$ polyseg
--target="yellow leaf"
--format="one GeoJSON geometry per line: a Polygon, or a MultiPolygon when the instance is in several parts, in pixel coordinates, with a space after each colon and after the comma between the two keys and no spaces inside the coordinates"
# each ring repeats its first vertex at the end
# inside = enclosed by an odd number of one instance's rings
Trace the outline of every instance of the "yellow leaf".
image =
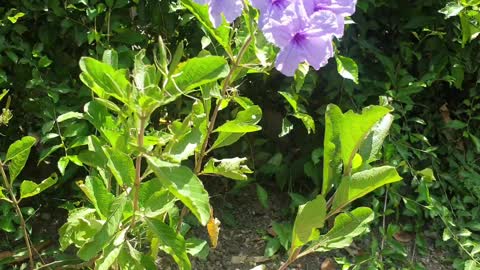
{"type": "Polygon", "coordinates": [[[211,211],[211,216],[209,221],[207,225],[207,228],[211,243],[213,249],[217,247],[219,233],[220,229],[220,225],[221,223],[218,219],[213,216],[213,211],[211,211]]]}

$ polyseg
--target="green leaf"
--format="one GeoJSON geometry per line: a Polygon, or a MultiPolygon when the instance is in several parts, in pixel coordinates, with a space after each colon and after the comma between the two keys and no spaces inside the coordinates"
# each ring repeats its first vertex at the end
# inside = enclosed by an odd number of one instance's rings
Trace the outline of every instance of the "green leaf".
{"type": "Polygon", "coordinates": [[[81,190],[85,193],[87,197],[93,205],[97,210],[102,219],[107,219],[110,211],[110,207],[116,197],[108,191],[103,182],[99,177],[95,176],[87,176],[85,180],[85,184],[78,184],[81,190]]]}
{"type": "Polygon", "coordinates": [[[226,77],[229,72],[229,66],[227,62],[223,57],[217,56],[207,56],[201,57],[191,58],[186,61],[179,64],[172,75],[165,89],[166,91],[165,98],[168,100],[173,100],[177,97],[183,94],[187,94],[202,85],[213,82],[226,77]]]}
{"type": "Polygon", "coordinates": [[[382,119],[391,109],[381,106],[370,106],[363,109],[361,114],[354,113],[353,111],[349,111],[344,114],[337,105],[329,104],[326,111],[325,118],[324,156],[323,182],[322,193],[324,195],[330,190],[332,186],[336,185],[340,179],[341,165],[343,161],[344,172],[348,173],[351,169],[352,162],[355,155],[363,142],[376,123],[382,119]]]}
{"type": "Polygon", "coordinates": [[[235,119],[228,121],[224,124],[216,129],[214,132],[220,132],[217,138],[213,144],[210,150],[216,149],[218,148],[227,146],[232,144],[239,140],[245,133],[250,132],[261,130],[261,126],[255,125],[262,119],[262,112],[260,107],[255,105],[249,105],[245,110],[238,112],[235,119]]]}
{"type": "Polygon", "coordinates": [[[127,200],[127,196],[123,193],[122,195],[118,196],[112,204],[110,208],[110,212],[108,218],[102,227],[89,242],[85,243],[79,250],[77,253],[78,256],[85,261],[89,260],[96,256],[102,249],[106,247],[116,233],[119,228],[123,215],[123,211],[125,207],[127,200]]]}
{"type": "Polygon", "coordinates": [[[449,2],[445,7],[438,11],[443,14],[444,14],[446,19],[451,18],[449,17],[457,16],[464,8],[462,5],[455,1],[456,2],[449,2]]]}
{"type": "Polygon", "coordinates": [[[5,190],[1,185],[0,188],[0,200],[5,200],[3,201],[11,202],[11,200],[6,197],[3,193],[3,190],[5,190]]]}
{"type": "Polygon", "coordinates": [[[105,50],[102,57],[102,62],[103,62],[111,66],[115,69],[119,68],[118,67],[118,53],[114,50],[108,49],[110,50],[105,50]]]}
{"type": "Polygon", "coordinates": [[[240,158],[235,158],[225,159],[219,160],[212,158],[205,164],[202,174],[209,174],[220,175],[231,179],[238,180],[247,180],[248,178],[246,174],[250,174],[254,172],[248,168],[248,166],[243,164],[248,160],[245,158],[240,158]]]}
{"type": "Polygon", "coordinates": [[[216,129],[214,132],[242,133],[254,132],[262,129],[260,126],[256,125],[261,119],[262,115],[262,111],[260,107],[256,105],[253,106],[251,106],[244,110],[239,112],[234,120],[228,121],[216,129]]]}
{"type": "Polygon", "coordinates": [[[307,133],[310,134],[311,132],[315,133],[315,123],[312,117],[309,115],[305,113],[304,113],[296,112],[298,113],[294,113],[293,116],[301,120],[307,130],[307,133]]]}
{"type": "Polygon", "coordinates": [[[26,180],[25,180],[21,183],[20,190],[20,199],[22,199],[34,196],[42,192],[53,185],[58,181],[55,177],[49,177],[38,184],[34,182],[26,180]]]}
{"type": "Polygon", "coordinates": [[[465,265],[464,270],[478,270],[480,266],[478,265],[477,264],[474,260],[467,260],[465,263],[465,265]]]}
{"type": "Polygon", "coordinates": [[[83,115],[82,113],[74,112],[68,112],[66,113],[61,115],[57,117],[57,122],[60,122],[58,123],[71,119],[83,119],[83,115]]]}
{"type": "Polygon", "coordinates": [[[352,242],[354,237],[361,235],[368,230],[368,223],[372,221],[374,217],[374,213],[370,208],[364,207],[359,207],[348,213],[339,214],[335,219],[334,226],[327,234],[320,236],[319,240],[311,244],[316,247],[315,251],[322,252],[328,251],[330,250],[348,247],[352,242]]]}
{"type": "Polygon", "coordinates": [[[230,41],[230,26],[225,22],[221,23],[223,24],[216,28],[211,23],[208,9],[208,5],[200,5],[191,0],[181,0],[182,4],[194,15],[205,28],[208,32],[211,35],[218,41],[220,45],[222,45],[227,52],[231,52],[230,41]]]}
{"type": "Polygon", "coordinates": [[[142,50],[135,55],[133,74],[133,78],[135,82],[135,86],[139,91],[144,92],[148,88],[155,88],[160,84],[161,75],[153,65],[146,65],[143,60],[145,57],[145,50],[142,50]]]}
{"type": "Polygon", "coordinates": [[[7,95],[9,91],[5,89],[1,92],[3,93],[0,93],[0,101],[7,95]]]}
{"type": "Polygon", "coordinates": [[[177,233],[170,227],[164,223],[156,219],[146,218],[146,222],[151,231],[157,236],[160,241],[160,248],[170,255],[171,255],[181,270],[186,270],[191,269],[191,265],[186,251],[186,244],[183,236],[177,233]]]}
{"type": "Polygon", "coordinates": [[[200,129],[203,124],[206,124],[206,115],[203,115],[202,117],[204,121],[197,122],[198,117],[194,117],[190,115],[184,119],[178,129],[172,129],[173,137],[170,141],[166,146],[162,154],[165,158],[178,163],[182,161],[187,159],[194,154],[196,149],[202,144],[203,139],[203,135],[200,129]],[[194,123],[192,128],[192,122],[194,123]]]}
{"type": "Polygon", "coordinates": [[[463,129],[467,127],[467,125],[466,123],[459,120],[451,120],[453,121],[449,121],[446,125],[446,127],[459,130],[463,129]]]}
{"type": "Polygon", "coordinates": [[[472,141],[473,142],[477,153],[480,153],[480,138],[479,138],[476,136],[470,133],[469,134],[469,135],[472,141]]]}
{"type": "Polygon", "coordinates": [[[131,88],[129,81],[127,79],[125,70],[116,70],[111,66],[109,64],[103,63],[95,59],[87,57],[82,57],[80,61],[80,68],[82,72],[80,77],[83,83],[87,86],[101,98],[107,98],[111,96],[128,105],[128,94],[131,88]]]}
{"type": "Polygon", "coordinates": [[[191,255],[201,259],[201,260],[205,260],[208,256],[209,252],[209,249],[208,242],[204,240],[195,238],[190,238],[186,240],[186,245],[187,253],[191,255]]]}
{"type": "Polygon", "coordinates": [[[269,205],[268,194],[267,192],[261,185],[257,184],[256,186],[256,190],[257,196],[261,204],[265,209],[269,209],[269,205]]]}
{"type": "Polygon", "coordinates": [[[278,238],[269,238],[267,242],[265,247],[264,256],[268,258],[273,256],[273,255],[277,253],[281,246],[281,244],[278,238]]]}
{"type": "Polygon", "coordinates": [[[126,185],[131,187],[135,180],[135,168],[132,159],[126,154],[118,150],[104,147],[104,153],[107,155],[108,159],[107,165],[119,186],[123,186],[126,185]]]}
{"type": "Polygon", "coordinates": [[[25,17],[25,13],[21,12],[16,13],[14,16],[8,16],[7,19],[13,24],[15,24],[18,20],[19,19],[23,17],[24,15],[25,17]]]}
{"type": "Polygon", "coordinates": [[[290,105],[294,111],[294,112],[298,112],[298,103],[296,99],[291,93],[287,92],[281,92],[280,90],[279,94],[283,96],[285,99],[290,105]]]}
{"type": "Polygon", "coordinates": [[[5,162],[11,161],[9,165],[10,181],[12,183],[20,173],[24,167],[29,156],[31,149],[36,142],[35,138],[30,136],[26,136],[21,139],[16,141],[8,148],[6,156],[5,162]]]}
{"type": "Polygon", "coordinates": [[[331,212],[337,212],[344,208],[347,205],[357,199],[362,197],[380,187],[387,184],[399,181],[402,179],[398,174],[395,168],[390,166],[382,166],[363,171],[356,173],[351,176],[347,176],[343,178],[336,192],[333,202],[331,212]]]}
{"type": "Polygon", "coordinates": [[[50,66],[53,61],[46,56],[42,56],[39,60],[38,63],[39,67],[45,68],[46,67],[50,66]]]}
{"type": "Polygon", "coordinates": [[[111,269],[111,267],[115,262],[119,256],[121,251],[124,246],[123,245],[119,245],[117,246],[112,244],[108,246],[107,246],[104,251],[102,256],[97,260],[96,259],[95,265],[96,265],[95,269],[100,270],[107,270],[111,269]]]}
{"type": "Polygon", "coordinates": [[[422,179],[428,182],[432,182],[436,180],[433,170],[430,168],[426,168],[418,172],[422,177],[422,179]]]}
{"type": "Polygon", "coordinates": [[[338,72],[343,78],[351,80],[356,84],[360,83],[359,82],[358,75],[358,67],[355,61],[351,58],[338,55],[335,57],[337,65],[337,70],[338,72]]]}
{"type": "Polygon", "coordinates": [[[378,122],[374,125],[371,131],[363,142],[360,147],[359,152],[364,161],[368,163],[372,162],[377,160],[377,155],[380,150],[392,124],[394,119],[393,115],[387,114],[378,122]]]}
{"type": "Polygon", "coordinates": [[[69,212],[68,220],[59,230],[60,239],[59,240],[61,250],[65,250],[69,246],[74,243],[76,247],[81,247],[85,243],[91,240],[94,236],[102,227],[102,223],[96,220],[95,209],[87,208],[81,207],[83,208],[77,208],[69,212]]]}
{"type": "Polygon", "coordinates": [[[202,183],[194,173],[187,167],[166,162],[154,157],[146,156],[147,160],[150,167],[157,176],[159,181],[176,197],[182,201],[192,212],[197,217],[201,224],[205,226],[208,222],[210,218],[210,211],[209,196],[202,183]]]}
{"type": "Polygon", "coordinates": [[[318,195],[314,200],[310,201],[305,204],[299,206],[298,212],[295,220],[292,235],[292,250],[310,241],[313,234],[315,230],[323,227],[324,225],[326,214],[326,201],[322,195],[318,195]]]}
{"type": "Polygon", "coordinates": [[[223,147],[228,146],[238,141],[241,137],[245,135],[247,133],[237,133],[221,132],[215,141],[211,148],[211,150],[223,147]]]}
{"type": "Polygon", "coordinates": [[[282,124],[281,132],[278,136],[278,137],[282,137],[288,134],[292,131],[294,127],[292,123],[285,117],[284,119],[283,117],[282,124]]]}

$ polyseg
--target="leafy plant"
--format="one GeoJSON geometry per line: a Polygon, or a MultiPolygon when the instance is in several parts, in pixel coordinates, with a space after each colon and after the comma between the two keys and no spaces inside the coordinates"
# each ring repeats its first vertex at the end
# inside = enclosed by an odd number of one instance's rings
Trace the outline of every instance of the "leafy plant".
{"type": "Polygon", "coordinates": [[[288,265],[300,258],[314,252],[320,252],[349,246],[355,237],[368,230],[368,223],[372,221],[374,214],[373,210],[367,207],[359,207],[350,211],[344,210],[348,205],[378,188],[402,180],[395,168],[390,166],[373,167],[369,164],[374,162],[391,125],[393,118],[389,113],[391,109],[385,106],[371,106],[363,109],[361,115],[350,111],[343,114],[338,106],[332,104],[327,106],[324,146],[323,184],[322,193],[314,199],[299,206],[292,232],[292,237],[288,260],[279,269],[287,269],[288,265]],[[334,225],[323,235],[320,230],[325,226],[326,221],[335,216],[334,225]],[[326,202],[326,198],[333,188],[334,192],[326,202]]]}
{"type": "MultiPolygon", "coordinates": [[[[7,102],[4,108],[2,108],[2,112],[0,115],[0,125],[8,125],[9,120],[12,118],[12,113],[10,109],[9,111],[10,103],[10,97],[8,97],[7,100],[7,102]]],[[[5,90],[0,94],[0,101],[9,93],[7,92],[9,91],[5,90]]]]}
{"type": "Polygon", "coordinates": [[[213,215],[208,194],[199,178],[202,175],[217,175],[238,180],[246,180],[250,169],[244,164],[245,158],[211,159],[203,165],[204,157],[214,149],[230,145],[247,133],[257,131],[261,128],[256,125],[261,119],[261,109],[246,98],[228,95],[228,90],[239,67],[238,63],[250,45],[251,38],[244,43],[230,66],[223,57],[203,55],[180,62],[183,52],[182,44],[178,47],[172,61],[168,64],[165,44],[160,40],[155,64],[146,64],[145,51],[140,51],[136,56],[130,82],[127,78],[127,70],[117,68],[118,57],[115,51],[105,51],[103,62],[87,57],[80,60],[81,79],[92,91],[95,96],[84,108],[84,112],[69,112],[59,116],[58,121],[88,121],[98,133],[86,137],[87,150],[62,158],[58,164],[62,172],[70,162],[89,168],[89,176],[77,184],[91,204],[71,211],[67,222],[60,230],[62,250],[73,244],[79,249],[77,255],[86,262],[95,259],[97,269],[106,269],[114,265],[139,268],[146,265],[153,265],[160,249],[171,255],[181,269],[192,269],[187,253],[195,255],[205,248],[206,243],[195,238],[185,239],[185,234],[189,227],[182,220],[189,210],[203,226],[207,226],[214,248],[217,242],[219,222],[213,215]],[[174,120],[167,126],[154,126],[152,119],[165,106],[183,96],[192,97],[191,112],[181,120],[174,120]],[[215,128],[216,118],[220,110],[233,103],[241,106],[235,118],[215,128]],[[195,157],[193,169],[181,164],[193,156],[195,157]],[[209,139],[215,133],[219,134],[210,146],[209,139]],[[177,205],[177,200],[185,206],[181,212],[177,205]],[[199,98],[192,96],[198,94],[198,89],[202,92],[199,98]],[[222,84],[216,84],[219,79],[223,79],[222,84]],[[220,88],[219,94],[211,95],[220,88]],[[214,96],[217,101],[212,105],[214,96]],[[151,250],[144,252],[147,247],[151,250]]]}
{"type": "Polygon", "coordinates": [[[4,160],[0,160],[0,173],[3,181],[0,187],[0,200],[6,201],[8,203],[14,208],[16,214],[20,221],[20,226],[22,230],[23,237],[26,245],[30,264],[30,268],[34,269],[34,250],[29,235],[25,219],[20,208],[20,202],[24,199],[38,195],[46,189],[54,185],[57,181],[55,175],[44,180],[40,183],[36,183],[28,180],[24,180],[20,183],[19,194],[14,185],[17,179],[24,167],[29,157],[31,148],[35,145],[37,139],[27,136],[15,142],[9,147],[4,160]],[[4,195],[3,190],[8,193],[4,195]],[[7,172],[6,168],[8,168],[8,176],[7,172]]]}

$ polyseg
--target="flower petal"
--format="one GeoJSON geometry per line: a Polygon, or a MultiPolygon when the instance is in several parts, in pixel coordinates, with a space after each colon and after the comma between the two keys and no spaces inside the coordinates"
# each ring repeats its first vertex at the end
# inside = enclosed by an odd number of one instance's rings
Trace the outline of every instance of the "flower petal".
{"type": "Polygon", "coordinates": [[[228,23],[232,22],[238,17],[242,14],[243,8],[243,0],[211,0],[209,11],[210,17],[214,27],[220,26],[223,20],[223,15],[228,23]]]}
{"type": "Polygon", "coordinates": [[[303,49],[307,62],[313,67],[317,70],[326,65],[328,61],[334,54],[332,43],[332,36],[320,36],[322,37],[317,37],[309,39],[308,42],[303,43],[303,49]]]}
{"type": "Polygon", "coordinates": [[[305,61],[305,58],[300,49],[296,46],[292,45],[286,47],[280,51],[277,57],[275,65],[277,70],[278,70],[287,76],[293,76],[298,67],[299,64],[305,61]]]}

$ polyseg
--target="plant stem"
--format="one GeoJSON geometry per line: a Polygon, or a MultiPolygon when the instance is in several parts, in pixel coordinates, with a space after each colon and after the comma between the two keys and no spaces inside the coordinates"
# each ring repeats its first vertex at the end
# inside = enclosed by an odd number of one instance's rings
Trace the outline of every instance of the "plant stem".
{"type": "MultiPolygon", "coordinates": [[[[221,98],[218,99],[210,120],[206,135],[202,145],[201,150],[199,154],[195,160],[195,164],[194,173],[198,176],[201,172],[203,160],[205,158],[208,145],[209,139],[213,131],[218,114],[221,105],[221,101],[225,99],[227,94],[227,90],[231,83],[234,73],[240,66],[241,60],[253,40],[253,36],[249,36],[245,42],[242,46],[236,59],[232,59],[232,64],[229,72],[223,82],[221,94],[221,98]]],[[[177,225],[177,232],[179,231],[184,217],[188,212],[188,209],[184,206],[181,212],[177,225]]]]}
{"type": "Polygon", "coordinates": [[[133,214],[131,224],[131,228],[133,228],[135,223],[135,216],[137,209],[138,211],[138,206],[139,192],[141,180],[141,165],[143,153],[144,136],[145,130],[146,121],[147,117],[141,114],[140,119],[140,126],[137,139],[137,142],[140,153],[138,155],[136,159],[136,163],[135,167],[136,173],[134,187],[133,210],[133,214]]]}
{"type": "Polygon", "coordinates": [[[20,225],[23,230],[24,238],[28,253],[29,257],[29,262],[31,270],[32,269],[34,269],[34,265],[33,254],[30,240],[26,226],[26,223],[20,208],[19,205],[9,181],[6,175],[4,168],[3,169],[4,164],[0,161],[0,172],[2,176],[4,183],[4,184],[8,191],[10,195],[12,203],[18,216],[20,220],[20,225]]]}
{"type": "Polygon", "coordinates": [[[202,165],[203,160],[205,156],[210,136],[213,131],[218,113],[221,105],[221,101],[225,99],[227,90],[230,85],[232,78],[234,73],[240,65],[241,59],[242,59],[250,44],[253,40],[253,36],[249,36],[241,48],[237,57],[237,58],[232,60],[232,66],[228,74],[223,83],[221,94],[222,96],[217,102],[211,118],[209,124],[206,136],[204,141],[202,145],[201,151],[196,160],[194,172],[197,176],[200,173],[202,165]]]}
{"type": "Polygon", "coordinates": [[[383,234],[380,248],[380,252],[379,259],[381,263],[383,260],[382,251],[383,253],[386,237],[386,211],[388,199],[389,186],[388,185],[385,189],[385,194],[383,210],[383,218],[382,222],[383,234]]]}
{"type": "Polygon", "coordinates": [[[302,248],[297,248],[289,257],[285,263],[280,266],[279,270],[283,270],[287,269],[288,266],[292,263],[298,258],[298,254],[300,253],[301,249],[302,248]]]}

